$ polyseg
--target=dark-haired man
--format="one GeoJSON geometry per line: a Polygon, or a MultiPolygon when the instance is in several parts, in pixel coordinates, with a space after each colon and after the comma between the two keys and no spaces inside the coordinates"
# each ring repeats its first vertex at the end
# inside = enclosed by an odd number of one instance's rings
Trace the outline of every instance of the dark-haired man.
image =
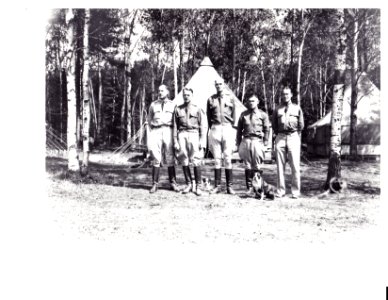
{"type": "Polygon", "coordinates": [[[236,140],[239,151],[240,158],[244,161],[245,169],[246,185],[248,190],[246,194],[249,197],[255,197],[255,193],[252,186],[252,180],[256,173],[258,172],[262,173],[261,166],[264,159],[264,152],[268,144],[269,130],[270,124],[268,114],[258,108],[259,100],[256,95],[253,95],[248,98],[246,105],[248,109],[241,113],[237,127],[237,136],[236,140]]]}
{"type": "Polygon", "coordinates": [[[277,170],[277,188],[276,197],[283,197],[286,193],[285,177],[284,176],[287,158],[291,167],[292,175],[292,181],[291,188],[292,198],[298,198],[300,195],[300,189],[301,185],[300,181],[300,163],[301,141],[301,132],[304,126],[304,122],[303,113],[299,105],[291,103],[292,95],[291,87],[285,86],[282,91],[282,104],[275,109],[272,118],[272,125],[274,133],[276,134],[275,147],[277,170]]]}
{"type": "Polygon", "coordinates": [[[168,168],[168,173],[171,189],[175,191],[180,191],[176,183],[175,163],[173,142],[173,116],[175,105],[168,97],[169,93],[168,89],[166,85],[160,85],[158,91],[158,99],[151,104],[149,109],[148,120],[149,127],[150,129],[147,142],[152,160],[152,181],[153,181],[150,193],[155,193],[158,188],[160,168],[164,157],[168,168]]]}
{"type": "Polygon", "coordinates": [[[235,144],[235,131],[233,127],[236,118],[235,113],[236,113],[234,99],[232,95],[227,91],[223,80],[220,78],[214,81],[217,93],[210,97],[207,102],[207,115],[209,130],[208,142],[210,151],[214,157],[215,167],[214,171],[215,181],[215,185],[211,193],[221,193],[221,175],[222,159],[224,163],[227,189],[227,194],[235,194],[233,188],[232,155],[235,144]]]}
{"type": "Polygon", "coordinates": [[[193,91],[191,88],[183,88],[183,95],[184,103],[175,108],[174,117],[174,145],[176,153],[180,153],[179,158],[182,165],[184,176],[185,176],[186,186],[182,191],[183,195],[191,191],[198,196],[202,195],[201,186],[201,165],[203,154],[203,150],[206,146],[205,119],[204,120],[202,110],[194,103],[192,103],[193,91]],[[190,169],[190,162],[193,166],[194,176],[194,180],[193,180],[190,169]]]}

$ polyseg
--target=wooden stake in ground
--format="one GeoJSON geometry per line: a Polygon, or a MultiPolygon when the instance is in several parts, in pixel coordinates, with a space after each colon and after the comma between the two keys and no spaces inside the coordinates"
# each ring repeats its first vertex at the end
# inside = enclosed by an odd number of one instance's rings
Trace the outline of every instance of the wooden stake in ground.
{"type": "Polygon", "coordinates": [[[73,10],[69,9],[66,14],[66,24],[67,28],[66,45],[66,55],[65,66],[67,82],[67,91],[68,109],[67,132],[67,139],[68,161],[68,170],[73,171],[79,171],[79,164],[77,156],[77,117],[75,83],[75,57],[74,44],[75,40],[74,37],[75,19],[73,10]]]}
{"type": "Polygon", "coordinates": [[[338,21],[338,38],[337,43],[336,66],[336,84],[334,85],[334,89],[331,120],[330,153],[328,165],[328,171],[327,178],[324,189],[328,191],[330,189],[341,190],[341,144],[342,140],[341,129],[342,112],[344,91],[344,76],[346,65],[346,34],[344,20],[344,9],[337,9],[338,21]]]}

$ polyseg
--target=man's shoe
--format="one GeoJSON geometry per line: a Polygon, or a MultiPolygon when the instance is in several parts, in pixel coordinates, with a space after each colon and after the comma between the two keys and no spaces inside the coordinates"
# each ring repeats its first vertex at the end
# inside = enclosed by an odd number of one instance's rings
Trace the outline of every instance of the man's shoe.
{"type": "Polygon", "coordinates": [[[186,185],[186,187],[182,190],[182,194],[186,194],[192,191],[192,186],[193,185],[190,184],[186,185]]]}
{"type": "Polygon", "coordinates": [[[299,197],[299,195],[294,194],[290,197],[293,199],[298,199],[299,197]]]}
{"type": "Polygon", "coordinates": [[[157,184],[153,184],[149,192],[151,193],[155,193],[158,189],[158,185],[157,184]]]}
{"type": "Polygon", "coordinates": [[[251,186],[249,189],[245,194],[246,197],[255,198],[256,196],[256,194],[253,188],[251,186]]]}
{"type": "Polygon", "coordinates": [[[178,183],[172,182],[170,186],[172,188],[170,189],[176,192],[180,192],[180,189],[177,184],[178,183]]]}
{"type": "Polygon", "coordinates": [[[212,194],[222,193],[221,192],[221,187],[220,186],[216,186],[209,192],[212,194]]]}
{"type": "Polygon", "coordinates": [[[202,194],[202,193],[201,189],[197,186],[197,188],[196,188],[194,193],[196,194],[194,195],[201,196],[202,194]]]}
{"type": "Polygon", "coordinates": [[[232,187],[227,187],[227,194],[233,195],[237,194],[236,193],[233,189],[232,187]]]}
{"type": "Polygon", "coordinates": [[[236,194],[232,187],[233,183],[233,170],[231,169],[225,169],[226,180],[227,192],[229,194],[234,195],[236,194]]]}

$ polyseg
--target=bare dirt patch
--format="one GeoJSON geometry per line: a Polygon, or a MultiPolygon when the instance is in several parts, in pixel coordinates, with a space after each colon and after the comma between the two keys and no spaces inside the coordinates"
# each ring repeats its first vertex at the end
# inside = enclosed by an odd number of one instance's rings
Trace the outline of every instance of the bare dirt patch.
{"type": "MultiPolygon", "coordinates": [[[[358,162],[344,161],[342,174],[348,183],[348,189],[341,195],[333,194],[323,198],[317,197],[326,178],[327,160],[319,160],[306,164],[302,164],[302,197],[296,200],[287,197],[273,201],[263,201],[244,197],[245,183],[244,171],[241,164],[235,163],[235,188],[238,193],[234,196],[224,194],[196,196],[194,194],[182,195],[168,190],[167,170],[163,169],[161,173],[161,187],[157,194],[149,194],[148,190],[151,184],[151,168],[130,168],[130,164],[126,165],[111,165],[104,163],[91,163],[89,176],[82,178],[66,171],[66,160],[59,158],[46,158],[47,189],[53,213],[53,220],[61,234],[72,237],[100,239],[125,239],[145,241],[163,241],[170,240],[182,242],[221,241],[246,242],[258,242],[272,240],[301,240],[311,242],[324,242],[334,240],[349,234],[356,236],[363,230],[375,225],[377,212],[380,206],[380,166],[378,162],[358,162]]],[[[276,176],[275,164],[264,164],[264,177],[270,184],[275,184],[276,176]]],[[[202,175],[213,179],[212,165],[207,164],[202,175]]],[[[177,174],[179,183],[183,184],[183,173],[178,165],[177,174]]],[[[286,181],[290,182],[289,169],[286,181]]]]}

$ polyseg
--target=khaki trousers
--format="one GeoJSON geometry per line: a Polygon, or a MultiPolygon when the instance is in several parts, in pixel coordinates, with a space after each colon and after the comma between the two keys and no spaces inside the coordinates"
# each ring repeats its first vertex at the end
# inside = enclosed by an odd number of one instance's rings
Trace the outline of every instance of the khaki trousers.
{"type": "Polygon", "coordinates": [[[236,132],[233,128],[231,124],[221,124],[217,125],[212,125],[212,126],[209,132],[208,140],[209,144],[209,148],[214,158],[215,162],[215,168],[218,169],[222,167],[222,158],[224,161],[224,167],[227,169],[232,169],[232,158],[233,148],[235,147],[236,139],[236,132]]]}
{"type": "Polygon", "coordinates": [[[182,158],[179,162],[184,166],[189,166],[189,163],[191,163],[195,166],[201,166],[201,158],[203,157],[202,150],[199,149],[199,135],[198,131],[182,131],[178,133],[178,142],[183,154],[182,158]]]}
{"type": "Polygon", "coordinates": [[[156,167],[160,167],[161,163],[165,163],[168,166],[174,166],[174,160],[173,137],[173,131],[172,127],[162,126],[163,127],[154,128],[150,130],[148,140],[148,145],[150,153],[152,160],[152,166],[156,167]]]}
{"type": "Polygon", "coordinates": [[[285,177],[286,160],[288,159],[291,169],[292,174],[291,191],[292,195],[299,196],[301,183],[300,176],[300,163],[301,141],[298,132],[295,132],[290,134],[278,134],[275,141],[276,159],[278,177],[277,178],[277,194],[281,196],[285,195],[286,192],[285,177]]]}
{"type": "Polygon", "coordinates": [[[262,140],[258,138],[254,138],[244,137],[241,142],[239,149],[239,154],[240,158],[244,161],[245,169],[259,171],[261,168],[262,163],[264,159],[264,145],[262,140]]]}

